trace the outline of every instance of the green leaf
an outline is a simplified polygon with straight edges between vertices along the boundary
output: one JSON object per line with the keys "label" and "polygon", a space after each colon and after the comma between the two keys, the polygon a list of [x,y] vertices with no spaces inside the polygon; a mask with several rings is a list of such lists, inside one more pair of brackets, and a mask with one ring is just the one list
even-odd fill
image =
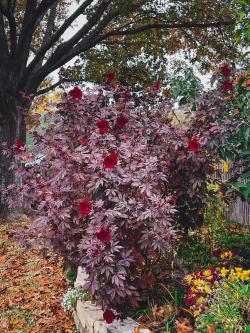
{"label": "green leaf", "polygon": [[182,97],[179,102],[180,107],[181,105],[185,105],[187,102],[187,98],[186,97]]}
{"label": "green leaf", "polygon": [[223,333],[223,330],[221,328],[217,328],[215,332],[216,333]]}

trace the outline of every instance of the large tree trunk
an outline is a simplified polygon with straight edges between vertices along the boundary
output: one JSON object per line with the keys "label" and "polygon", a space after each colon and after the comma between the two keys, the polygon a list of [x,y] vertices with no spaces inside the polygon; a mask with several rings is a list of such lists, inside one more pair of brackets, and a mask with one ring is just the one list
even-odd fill
{"label": "large tree trunk", "polygon": [[[15,98],[17,97],[0,90],[0,143],[6,142],[9,148],[15,143],[17,139],[21,139],[25,142],[26,133],[25,124],[25,114],[22,107],[21,103]],[[15,176],[14,172],[9,170],[10,163],[11,161],[2,155],[0,148],[0,188],[6,188],[7,186],[15,181]],[[0,216],[4,217],[8,216],[9,211],[6,202],[6,197],[0,193]]]}

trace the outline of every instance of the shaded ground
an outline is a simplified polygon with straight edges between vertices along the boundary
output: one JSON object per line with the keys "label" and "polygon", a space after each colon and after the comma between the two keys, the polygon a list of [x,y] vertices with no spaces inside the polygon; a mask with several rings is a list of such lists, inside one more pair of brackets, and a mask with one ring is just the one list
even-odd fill
{"label": "shaded ground", "polygon": [[14,236],[17,229],[21,225],[25,227],[26,222],[14,222],[8,223],[0,220],[0,333],[71,333],[75,332],[73,322],[70,315],[66,314],[62,308],[60,303],[65,292],[69,285],[62,273],[61,267],[60,263],[56,264],[52,259],[47,260],[43,259],[38,250],[34,250],[21,248]]}

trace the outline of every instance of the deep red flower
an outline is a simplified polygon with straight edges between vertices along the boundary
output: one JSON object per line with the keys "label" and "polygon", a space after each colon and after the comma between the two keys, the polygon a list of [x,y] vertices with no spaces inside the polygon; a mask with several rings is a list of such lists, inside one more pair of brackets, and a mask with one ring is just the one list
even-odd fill
{"label": "deep red flower", "polygon": [[103,319],[109,324],[111,324],[115,318],[115,316],[113,312],[111,311],[113,310],[106,309],[103,314]]}
{"label": "deep red flower", "polygon": [[199,150],[200,146],[199,142],[197,137],[193,137],[195,138],[189,140],[188,143],[188,150],[191,152],[197,152]]}
{"label": "deep red flower", "polygon": [[116,122],[117,126],[121,128],[126,128],[126,125],[128,121],[128,118],[125,116],[119,116],[118,118],[117,116]]}
{"label": "deep red flower", "polygon": [[85,199],[84,199],[80,201],[80,213],[82,216],[86,216],[89,215],[89,214],[91,210],[91,205],[89,201]]}
{"label": "deep red flower", "polygon": [[79,140],[80,144],[85,145],[88,143],[88,139],[85,137],[84,137]]}
{"label": "deep red flower", "polygon": [[231,91],[233,90],[233,86],[231,82],[227,81],[224,81],[221,85],[221,89],[224,91]]}
{"label": "deep red flower", "polygon": [[155,82],[152,86],[153,89],[155,90],[159,90],[161,86],[160,83],[161,82]]}
{"label": "deep red flower", "polygon": [[72,99],[77,100],[77,99],[80,100],[83,96],[83,92],[77,87],[75,87],[71,90],[70,90],[69,94]]}
{"label": "deep red flower", "polygon": [[25,150],[25,143],[22,139],[18,139],[15,144],[15,150],[17,153],[21,152]]}
{"label": "deep red flower", "polygon": [[107,80],[110,82],[115,80],[116,78],[116,73],[114,72],[108,72],[106,75]]}
{"label": "deep red flower", "polygon": [[100,132],[100,133],[104,133],[109,131],[109,124],[107,120],[105,119],[101,119],[97,121],[96,126],[99,128]]}
{"label": "deep red flower", "polygon": [[229,77],[231,73],[231,68],[227,65],[229,64],[223,64],[220,71],[221,74],[226,77]]}
{"label": "deep red flower", "polygon": [[101,228],[96,234],[97,239],[103,242],[110,242],[110,233],[108,229],[103,227],[101,227]]}
{"label": "deep red flower", "polygon": [[117,165],[118,161],[117,155],[114,153],[112,153],[108,155],[104,158],[103,164],[106,169],[115,169],[113,168]]}

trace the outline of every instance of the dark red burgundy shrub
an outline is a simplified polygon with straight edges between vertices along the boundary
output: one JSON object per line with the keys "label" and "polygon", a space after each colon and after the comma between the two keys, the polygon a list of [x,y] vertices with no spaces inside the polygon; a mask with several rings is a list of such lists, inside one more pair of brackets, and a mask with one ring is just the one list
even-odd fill
{"label": "dark red burgundy shrub", "polygon": [[[207,176],[213,173],[212,164],[218,162],[218,148],[223,140],[223,133],[233,126],[229,121],[218,123],[215,118],[225,107],[224,97],[218,92],[204,95],[197,102],[197,113],[187,112],[186,121],[182,126],[172,122],[174,109],[170,103],[151,89],[144,92],[143,99],[134,101],[132,93],[129,88],[121,90],[120,96],[111,86],[106,87],[99,86],[87,93],[82,100],[81,90],[74,88],[58,105],[54,112],[45,114],[44,119],[46,127],[37,127],[33,133],[34,145],[32,151],[25,150],[15,155],[12,166],[23,179],[20,188],[14,185],[4,190],[9,196],[10,207],[23,205],[23,198],[35,222],[32,229],[40,238],[75,265],[81,264],[85,267],[89,277],[85,287],[104,308],[124,311],[136,305],[141,296],[141,288],[157,282],[158,276],[151,273],[158,264],[159,258],[167,254],[172,248],[177,238],[176,225],[181,222],[185,228],[199,224],[206,199]],[[111,321],[111,310],[105,310],[106,322]],[[145,262],[150,262],[150,271],[145,271]],[[15,153],[14,149],[5,152],[6,156]],[[123,103],[122,114],[117,106]]]}

